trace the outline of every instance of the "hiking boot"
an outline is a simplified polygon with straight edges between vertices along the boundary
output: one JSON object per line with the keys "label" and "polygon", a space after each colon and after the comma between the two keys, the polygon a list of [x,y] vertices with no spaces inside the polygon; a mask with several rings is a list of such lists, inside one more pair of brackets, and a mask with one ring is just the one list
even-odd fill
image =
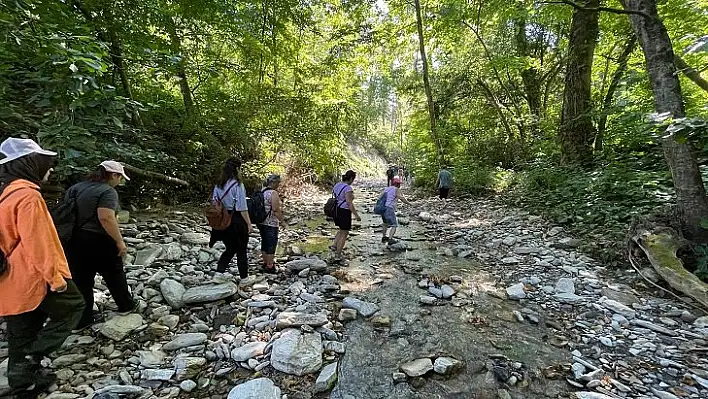
{"label": "hiking boot", "polygon": [[122,316],[125,316],[137,312],[140,306],[140,305],[139,301],[135,300],[133,300],[133,308],[127,311],[118,311],[117,313]]}
{"label": "hiking boot", "polygon": [[381,242],[383,243],[387,243],[389,242],[389,238],[384,236],[383,238],[382,236]]}

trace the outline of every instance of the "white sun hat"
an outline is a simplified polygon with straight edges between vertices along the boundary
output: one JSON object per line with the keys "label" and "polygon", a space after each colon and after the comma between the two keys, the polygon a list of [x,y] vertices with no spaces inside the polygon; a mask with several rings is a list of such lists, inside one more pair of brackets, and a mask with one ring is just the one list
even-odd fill
{"label": "white sun hat", "polygon": [[108,172],[121,174],[128,182],[131,179],[126,175],[124,166],[120,163],[116,161],[110,160],[106,160],[108,161],[104,161],[99,165],[102,166]]}
{"label": "white sun hat", "polygon": [[42,149],[35,141],[30,139],[12,138],[8,138],[0,144],[0,152],[6,156],[0,160],[0,164],[4,164],[15,160],[34,153],[50,156],[56,156],[58,153]]}

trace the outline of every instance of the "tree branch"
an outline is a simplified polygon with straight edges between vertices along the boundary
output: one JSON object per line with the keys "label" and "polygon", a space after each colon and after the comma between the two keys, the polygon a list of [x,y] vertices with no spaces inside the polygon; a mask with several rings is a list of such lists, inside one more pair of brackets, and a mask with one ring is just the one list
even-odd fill
{"label": "tree branch", "polygon": [[583,6],[570,0],[560,0],[556,1],[545,1],[540,4],[562,4],[571,6],[576,9],[586,11],[610,12],[611,13],[627,15],[639,15],[643,17],[648,19],[652,19],[652,16],[648,14],[641,11],[632,10],[628,10],[618,9],[606,7],[594,7],[592,8]]}
{"label": "tree branch", "polygon": [[132,174],[150,179],[159,180],[168,183],[176,184],[184,186],[188,186],[190,185],[187,181],[177,178],[169,176],[159,173],[138,168],[125,163],[122,163],[126,170]]}
{"label": "tree branch", "polygon": [[701,76],[700,73],[690,66],[679,56],[675,54],[675,63],[677,68],[687,77],[691,80],[703,90],[708,91],[708,81]]}

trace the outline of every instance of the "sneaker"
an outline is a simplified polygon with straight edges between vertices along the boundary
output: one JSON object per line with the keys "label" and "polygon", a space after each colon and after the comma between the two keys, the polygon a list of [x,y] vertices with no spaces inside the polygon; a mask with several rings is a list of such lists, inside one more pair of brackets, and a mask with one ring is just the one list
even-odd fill
{"label": "sneaker", "polygon": [[125,316],[137,312],[140,306],[140,305],[139,301],[134,300],[133,303],[133,308],[128,311],[122,311],[124,312],[119,311],[116,313],[122,316]]}
{"label": "sneaker", "polygon": [[384,236],[383,238],[382,236],[381,242],[383,243],[387,243],[389,242],[389,238]]}

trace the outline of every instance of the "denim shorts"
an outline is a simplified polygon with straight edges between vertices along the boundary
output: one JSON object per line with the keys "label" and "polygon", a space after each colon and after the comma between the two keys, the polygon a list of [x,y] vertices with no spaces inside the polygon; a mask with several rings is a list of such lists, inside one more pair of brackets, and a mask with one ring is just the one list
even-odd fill
{"label": "denim shorts", "polygon": [[266,254],[271,255],[275,254],[278,243],[279,228],[277,227],[262,225],[258,226],[261,237],[261,251]]}
{"label": "denim shorts", "polygon": [[382,214],[383,223],[384,223],[392,227],[397,227],[398,225],[398,221],[396,216],[395,211],[392,207],[387,207],[383,215]]}

